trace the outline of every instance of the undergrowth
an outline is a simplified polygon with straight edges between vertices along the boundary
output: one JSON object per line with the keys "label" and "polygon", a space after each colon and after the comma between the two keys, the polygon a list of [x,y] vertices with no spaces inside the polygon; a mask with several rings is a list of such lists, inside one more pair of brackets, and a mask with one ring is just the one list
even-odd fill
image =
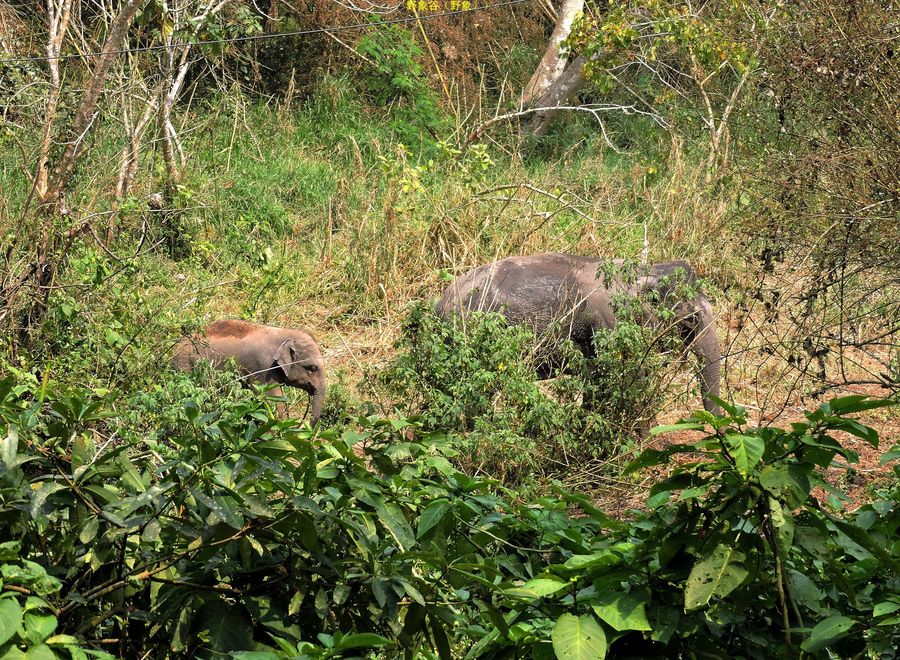
{"label": "undergrowth", "polygon": [[[637,309],[624,301],[619,305],[620,320],[614,329],[595,334],[595,354],[586,357],[569,340],[545,338],[537,344],[533,330],[525,326],[509,326],[501,315],[476,313],[463,322],[447,323],[425,303],[412,304],[403,323],[395,360],[379,376],[404,415],[420,415],[426,428],[456,431],[461,437],[459,462],[468,470],[491,475],[508,485],[527,490],[548,479],[582,469],[594,459],[612,457],[632,448],[637,434],[647,428],[666,393],[665,378],[672,353],[660,349],[675,349],[672,336],[667,338],[626,312]],[[536,373],[551,350],[555,364],[551,380],[538,383]]]}

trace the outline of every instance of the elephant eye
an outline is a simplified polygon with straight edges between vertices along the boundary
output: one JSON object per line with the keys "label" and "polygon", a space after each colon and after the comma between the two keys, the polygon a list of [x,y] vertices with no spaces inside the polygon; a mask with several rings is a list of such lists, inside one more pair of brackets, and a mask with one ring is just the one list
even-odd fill
{"label": "elephant eye", "polygon": [[314,373],[318,371],[318,367],[315,365],[310,365],[306,367],[307,369],[310,373]]}

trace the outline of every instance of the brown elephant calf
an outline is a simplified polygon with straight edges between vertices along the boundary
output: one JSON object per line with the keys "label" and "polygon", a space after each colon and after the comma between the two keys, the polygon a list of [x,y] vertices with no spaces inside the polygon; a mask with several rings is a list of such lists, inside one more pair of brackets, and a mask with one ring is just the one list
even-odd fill
{"label": "brown elephant calf", "polygon": [[[191,370],[199,360],[208,360],[219,369],[234,358],[246,382],[270,383],[300,388],[310,395],[311,422],[315,423],[320,417],[324,403],[326,387],[323,358],[316,340],[308,333],[302,330],[273,327],[240,320],[225,320],[213,322],[202,332],[182,340],[177,344],[172,359],[173,368],[184,371]],[[271,391],[276,397],[282,394],[279,386]]]}

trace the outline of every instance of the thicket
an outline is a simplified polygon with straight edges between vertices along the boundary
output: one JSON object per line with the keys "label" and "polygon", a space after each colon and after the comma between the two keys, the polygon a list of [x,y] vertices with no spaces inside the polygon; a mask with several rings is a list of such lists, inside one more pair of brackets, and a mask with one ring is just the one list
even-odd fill
{"label": "thicket", "polygon": [[[594,354],[585,356],[568,340],[549,332],[537,338],[531,327],[509,326],[502,315],[475,313],[464,321],[446,322],[425,303],[413,303],[404,319],[395,359],[376,377],[387,387],[389,400],[395,400],[401,414],[418,416],[426,429],[442,430],[460,435],[460,461],[469,472],[484,473],[526,493],[550,479],[581,474],[597,459],[606,459],[633,449],[636,438],[649,427],[670,386],[670,369],[684,346],[679,344],[675,327],[653,328],[639,318],[649,300],[639,298],[617,301],[617,327],[594,336]],[[535,380],[541,370],[552,379],[541,382]]]}
{"label": "thicket", "polygon": [[[46,380],[9,377],[0,382],[0,576],[0,649],[5,657],[79,657],[104,655],[165,657],[312,658],[408,654],[424,657],[510,657],[604,658],[605,654],[733,657],[737,654],[890,657],[900,642],[900,543],[898,539],[900,492],[896,484],[850,515],[829,511],[810,494],[816,486],[830,489],[821,472],[838,456],[850,463],[856,458],[834,436],[843,431],[877,446],[878,433],[854,420],[853,414],[887,404],[857,396],[833,399],[787,429],[748,427],[744,410],[730,406],[722,419],[703,412],[661,431],[696,429],[703,437],[641,453],[624,474],[682,457],[672,474],[652,486],[647,508],[626,521],[611,520],[582,496],[562,491],[524,503],[489,478],[468,476],[450,462],[462,448],[451,434],[425,431],[420,419],[364,417],[340,435],[274,419],[258,398],[220,396],[202,405],[189,398],[142,416],[143,429],[128,420],[142,403]],[[882,460],[900,459],[896,445]]]}

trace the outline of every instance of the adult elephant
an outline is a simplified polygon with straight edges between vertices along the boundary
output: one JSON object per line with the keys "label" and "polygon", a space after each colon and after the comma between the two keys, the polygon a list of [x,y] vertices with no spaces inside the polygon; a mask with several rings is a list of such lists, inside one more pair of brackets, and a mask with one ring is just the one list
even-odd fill
{"label": "adult elephant", "polygon": [[[320,418],[325,398],[326,386],[323,360],[320,348],[313,336],[303,330],[274,327],[238,320],[219,320],[209,325],[202,332],[182,340],[176,346],[172,361],[174,368],[184,371],[191,370],[199,360],[209,360],[216,368],[222,368],[233,358],[239,367],[245,382],[269,383],[300,388],[310,395],[310,410],[312,424]],[[281,396],[281,387],[272,390],[272,395]]]}
{"label": "adult elephant", "polygon": [[[696,274],[687,262],[679,261],[627,268],[622,260],[605,260],[561,253],[548,253],[528,256],[513,256],[480,266],[465,273],[447,287],[436,306],[437,312],[447,320],[455,313],[465,316],[469,311],[499,312],[512,324],[526,324],[533,327],[538,338],[558,331],[569,338],[588,358],[594,354],[594,332],[614,328],[616,323],[614,300],[615,295],[639,296],[648,303],[645,307],[650,322],[661,322],[659,311],[665,308],[673,312],[673,320],[687,346],[700,358],[701,366],[699,375],[704,408],[712,412],[720,412],[710,395],[719,397],[721,350],[716,336],[712,308],[707,298],[695,290]],[[546,378],[550,374],[545,364],[538,374]],[[694,290],[685,297],[683,284]]]}

